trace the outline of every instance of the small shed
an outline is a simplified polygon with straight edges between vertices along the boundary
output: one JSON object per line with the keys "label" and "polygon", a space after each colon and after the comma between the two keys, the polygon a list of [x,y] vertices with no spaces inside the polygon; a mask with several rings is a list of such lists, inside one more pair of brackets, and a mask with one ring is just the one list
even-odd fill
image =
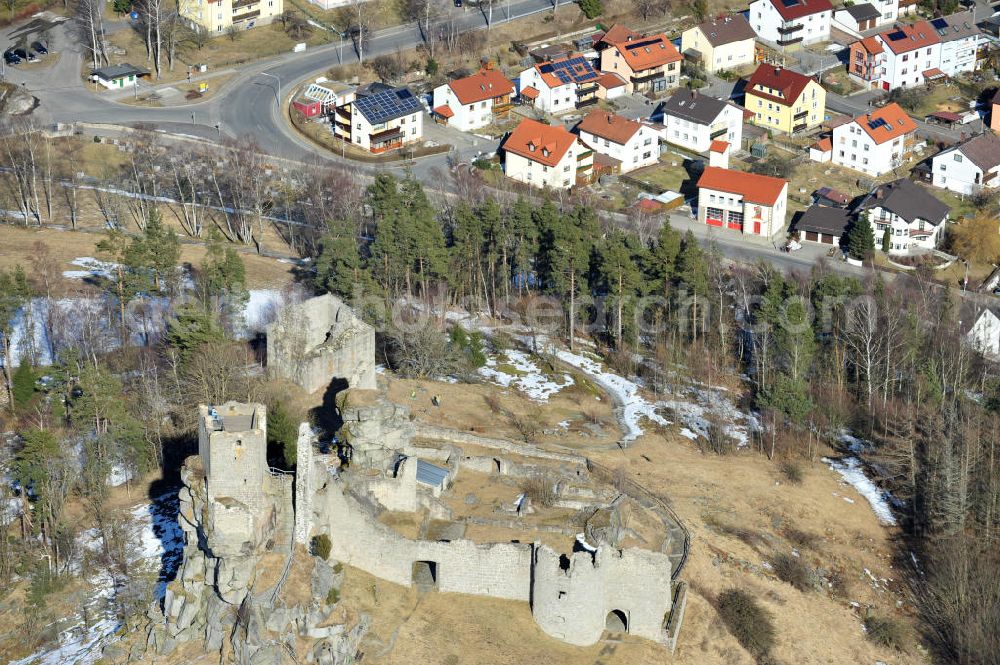
{"label": "small shed", "polygon": [[862,32],[876,28],[878,19],[881,17],[881,13],[870,3],[862,3],[838,9],[834,14],[834,20],[839,23],[855,32]]}
{"label": "small shed", "polygon": [[938,111],[925,117],[925,122],[947,125],[954,125],[962,120],[962,116],[958,113],[947,111]]}
{"label": "small shed", "polygon": [[831,162],[832,158],[832,152],[833,146],[831,137],[825,137],[811,145],[809,149],[809,158],[813,161],[824,163]]}
{"label": "small shed", "polygon": [[108,89],[122,89],[136,84],[138,78],[149,74],[149,71],[126,63],[104,67],[92,70],[91,75],[91,81],[99,84]]}
{"label": "small shed", "polygon": [[416,476],[417,482],[437,490],[445,489],[450,472],[448,468],[435,465],[421,459],[417,459]]}
{"label": "small shed", "polygon": [[837,246],[844,235],[851,221],[851,213],[844,208],[813,205],[797,217],[792,223],[793,237],[797,237],[799,242],[811,242]]}

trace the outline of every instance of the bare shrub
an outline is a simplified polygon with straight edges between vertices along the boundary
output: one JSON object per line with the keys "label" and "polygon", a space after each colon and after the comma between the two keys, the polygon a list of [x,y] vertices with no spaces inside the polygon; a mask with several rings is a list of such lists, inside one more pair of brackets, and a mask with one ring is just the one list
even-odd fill
{"label": "bare shrub", "polygon": [[489,409],[492,414],[505,414],[506,410],[502,405],[500,398],[496,395],[491,393],[484,396],[484,400]]}
{"label": "bare shrub", "polygon": [[779,470],[788,482],[795,485],[801,485],[803,480],[803,476],[801,468],[798,464],[790,460],[783,460],[779,465]]}
{"label": "bare shrub", "polygon": [[553,505],[557,497],[555,482],[551,479],[541,475],[532,475],[522,480],[520,484],[520,489],[524,496],[534,504],[545,507],[549,507]]}
{"label": "bare shrub", "polygon": [[779,579],[791,585],[799,591],[808,591],[811,587],[811,576],[808,566],[803,562],[801,558],[786,553],[782,553],[775,556],[772,560],[772,566]]}
{"label": "bare shrub", "polygon": [[817,535],[812,533],[803,531],[794,527],[788,527],[781,532],[787,540],[798,548],[811,548],[815,546],[818,539]]}
{"label": "bare shrub", "polygon": [[707,422],[707,437],[698,437],[697,442],[699,449],[703,452],[711,452],[718,455],[727,455],[732,453],[736,450],[737,442],[728,432],[726,427],[720,416],[710,411],[706,411],[704,417]]}
{"label": "bare shrub", "polygon": [[775,643],[776,633],[771,613],[759,605],[751,594],[742,590],[733,588],[720,593],[717,602],[718,612],[731,633],[743,647],[759,660],[766,658]]}
{"label": "bare shrub", "polygon": [[863,621],[867,639],[880,646],[900,651],[904,650],[906,640],[905,636],[906,632],[902,624],[896,620],[888,617],[869,616]]}
{"label": "bare shrub", "polygon": [[536,405],[531,405],[522,413],[514,413],[512,412],[508,414],[508,421],[525,443],[533,443],[543,428],[543,417],[542,410]]}

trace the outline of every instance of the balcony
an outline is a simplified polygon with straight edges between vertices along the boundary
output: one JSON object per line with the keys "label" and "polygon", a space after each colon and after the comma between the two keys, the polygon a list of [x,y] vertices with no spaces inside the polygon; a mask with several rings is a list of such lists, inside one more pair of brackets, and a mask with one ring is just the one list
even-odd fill
{"label": "balcony", "polygon": [[376,133],[372,133],[370,136],[370,142],[372,145],[388,143],[397,140],[401,140],[403,137],[403,132],[399,127]]}
{"label": "balcony", "polygon": [[710,139],[713,140],[717,139],[728,134],[728,127],[724,127],[714,131],[710,133]]}
{"label": "balcony", "polygon": [[807,124],[805,123],[801,123],[794,126],[793,125],[792,131],[793,133],[797,133],[803,131],[807,129]]}
{"label": "balcony", "polygon": [[784,35],[790,34],[799,31],[803,29],[803,24],[795,24],[790,26],[784,25],[778,29],[778,33]]}
{"label": "balcony", "polygon": [[580,99],[576,102],[575,107],[579,109],[596,104],[600,100],[595,96],[584,99]]}
{"label": "balcony", "polygon": [[261,0],[235,0],[232,4],[232,10],[234,14],[237,10],[242,8],[252,6],[250,5],[258,4]]}
{"label": "balcony", "polygon": [[634,84],[641,84],[653,81],[657,79],[664,78],[663,72],[657,69],[644,74],[635,74],[630,77],[630,81]]}
{"label": "balcony", "polygon": [[793,121],[800,121],[800,120],[804,121],[808,115],[808,111],[807,110],[798,113],[793,116]]}
{"label": "balcony", "polygon": [[234,22],[254,19],[260,16],[260,9],[252,11],[238,15],[233,15],[232,19]]}
{"label": "balcony", "polygon": [[789,46],[803,41],[804,37],[800,36],[799,37],[788,39],[779,39],[776,43],[780,46]]}

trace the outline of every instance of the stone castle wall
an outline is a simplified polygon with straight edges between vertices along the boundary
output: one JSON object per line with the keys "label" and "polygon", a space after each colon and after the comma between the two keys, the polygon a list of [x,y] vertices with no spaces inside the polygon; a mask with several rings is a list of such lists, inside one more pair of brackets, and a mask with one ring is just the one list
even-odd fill
{"label": "stone castle wall", "polygon": [[325,389],[334,378],[346,379],[350,388],[372,390],[376,388],[375,367],[375,339],[374,328],[357,317],[353,311],[339,299],[329,293],[299,303],[286,306],[266,329],[268,369],[275,375],[291,380],[310,392]]}
{"label": "stone castle wall", "polygon": [[413,567],[415,562],[432,562],[436,564],[438,591],[470,594],[525,601],[530,599],[532,546],[526,544],[504,543],[482,545],[466,540],[443,542],[410,540],[375,520],[371,513],[371,507],[360,502],[351,494],[343,481],[331,478],[331,482],[316,497],[316,508],[323,520],[315,523],[317,533],[328,532],[332,545],[331,557],[386,580],[407,587],[413,584]]}
{"label": "stone castle wall", "polygon": [[578,551],[568,557],[568,566],[558,553],[546,546],[537,547],[534,556],[534,580],[532,610],[536,621],[542,630],[551,636],[569,643],[584,646],[596,643],[604,632],[608,614],[617,609],[626,617],[628,633],[658,641],[664,638],[663,628],[672,603],[670,559],[665,555],[640,549],[619,550],[601,544],[594,552]]}
{"label": "stone castle wall", "polygon": [[[263,509],[265,487],[269,477],[266,455],[266,408],[261,404],[249,405],[231,402],[213,407],[199,406],[199,453],[208,483],[207,487],[209,499],[227,498],[236,500],[255,513]],[[224,426],[225,422],[233,422],[238,418],[246,421],[247,429],[236,429]]]}

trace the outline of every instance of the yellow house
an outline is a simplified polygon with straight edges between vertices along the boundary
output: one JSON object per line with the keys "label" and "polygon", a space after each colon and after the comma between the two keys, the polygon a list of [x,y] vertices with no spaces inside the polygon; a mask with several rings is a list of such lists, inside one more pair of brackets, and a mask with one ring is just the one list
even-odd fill
{"label": "yellow house", "polygon": [[825,91],[813,78],[767,63],[760,65],[748,81],[745,91],[745,109],[754,115],[748,120],[753,124],[772,130],[790,134],[805,131],[822,123],[825,116]]}
{"label": "yellow house", "polygon": [[231,25],[241,30],[270,23],[284,11],[283,0],[178,0],[178,14],[193,25],[214,35],[222,35]]}
{"label": "yellow house", "polygon": [[723,70],[731,70],[754,63],[755,45],[756,34],[741,13],[717,18],[713,18],[683,32],[681,40],[681,51],[685,58],[698,61],[707,72],[712,73]]}

